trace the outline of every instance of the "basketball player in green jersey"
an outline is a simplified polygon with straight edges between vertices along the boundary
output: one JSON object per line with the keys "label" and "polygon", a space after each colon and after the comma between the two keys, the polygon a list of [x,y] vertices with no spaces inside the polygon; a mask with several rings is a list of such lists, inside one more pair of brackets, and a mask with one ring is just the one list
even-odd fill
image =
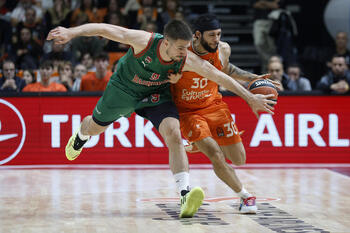
{"label": "basketball player in green jersey", "polygon": [[181,206],[180,217],[191,217],[196,213],[204,198],[203,190],[199,187],[189,190],[188,159],[182,141],[179,125],[179,117],[176,107],[172,101],[169,87],[170,77],[181,77],[181,71],[193,71],[223,86],[243,98],[250,106],[253,112],[258,116],[258,111],[263,111],[273,114],[273,101],[267,99],[273,95],[253,95],[231,78],[218,70],[208,62],[203,60],[187,50],[192,38],[192,32],[188,25],[182,21],[172,20],[164,27],[164,35],[138,30],[134,30],[107,24],[86,24],[71,28],[58,27],[50,31],[47,39],[59,44],[63,44],[78,36],[101,36],[111,40],[130,45],[131,47],[125,56],[119,61],[117,70],[111,78],[103,95],[97,103],[92,115],[84,118],[78,131],[70,138],[66,147],[66,155],[69,160],[77,159],[82,150],[83,146],[92,135],[97,135],[105,131],[111,123],[123,116],[128,116],[134,111],[141,116],[150,120],[162,136],[169,150],[169,164],[177,185],[178,190],[181,195]]}

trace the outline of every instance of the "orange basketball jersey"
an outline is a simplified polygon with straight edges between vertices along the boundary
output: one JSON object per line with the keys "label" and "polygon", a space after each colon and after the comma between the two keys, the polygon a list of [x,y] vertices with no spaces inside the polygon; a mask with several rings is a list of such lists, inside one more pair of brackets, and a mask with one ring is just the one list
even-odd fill
{"label": "orange basketball jersey", "polygon": [[[174,100],[180,113],[183,112],[192,111],[196,109],[200,109],[205,108],[211,105],[214,101],[222,99],[222,95],[218,92],[218,85],[214,82],[207,79],[201,76],[194,72],[183,72],[183,74],[179,81],[171,87]],[[204,55],[197,55],[201,58],[208,61],[218,69],[221,70],[223,67],[219,57],[219,48],[216,52],[212,53],[208,53]],[[189,50],[194,52],[191,44]]]}

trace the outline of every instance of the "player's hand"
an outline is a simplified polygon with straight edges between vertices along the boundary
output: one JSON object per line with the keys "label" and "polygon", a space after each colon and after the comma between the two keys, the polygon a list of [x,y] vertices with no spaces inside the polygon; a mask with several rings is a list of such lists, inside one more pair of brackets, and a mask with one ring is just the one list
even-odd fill
{"label": "player's hand", "polygon": [[191,153],[196,153],[200,152],[200,151],[197,146],[193,143],[192,143],[188,145],[185,145],[184,147],[186,151],[186,152]]}
{"label": "player's hand", "polygon": [[276,87],[278,91],[282,91],[284,90],[282,85],[280,81],[276,80],[272,80],[271,78],[271,74],[262,74],[264,75],[260,75],[259,74],[258,79],[268,79],[268,81],[269,81]]}
{"label": "player's hand", "polygon": [[250,106],[253,112],[256,116],[258,119],[259,117],[258,112],[265,112],[269,113],[273,115],[274,114],[273,109],[274,111],[274,107],[273,106],[277,103],[269,98],[274,98],[274,94],[265,95],[259,94],[254,94],[251,101],[247,103],[250,105]]}
{"label": "player's hand", "polygon": [[68,29],[63,27],[56,27],[56,28],[51,30],[48,35],[47,40],[55,40],[53,41],[57,44],[64,44],[71,40],[74,37],[72,32]]}
{"label": "player's hand", "polygon": [[182,76],[182,73],[175,73],[177,74],[173,73],[169,73],[168,75],[168,79],[170,79],[167,81],[173,84],[177,83]]}

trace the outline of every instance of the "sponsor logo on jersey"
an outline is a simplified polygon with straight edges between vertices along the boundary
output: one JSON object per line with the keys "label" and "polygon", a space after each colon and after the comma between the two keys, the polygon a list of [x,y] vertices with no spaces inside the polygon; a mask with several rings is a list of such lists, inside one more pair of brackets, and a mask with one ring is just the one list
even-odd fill
{"label": "sponsor logo on jersey", "polygon": [[216,131],[218,136],[221,137],[225,135],[224,131],[221,127],[217,127]]}
{"label": "sponsor logo on jersey", "polygon": [[139,76],[135,74],[134,79],[133,77],[132,82],[136,83],[141,85],[150,87],[151,86],[158,86],[168,83],[168,80],[159,81],[155,82],[151,82],[151,81],[144,80],[138,77]]}
{"label": "sponsor logo on jersey", "polygon": [[212,94],[209,93],[209,90],[195,91],[191,90],[191,91],[186,90],[188,89],[183,89],[182,92],[182,97],[181,95],[182,100],[189,101],[194,100],[198,100],[210,97]]}

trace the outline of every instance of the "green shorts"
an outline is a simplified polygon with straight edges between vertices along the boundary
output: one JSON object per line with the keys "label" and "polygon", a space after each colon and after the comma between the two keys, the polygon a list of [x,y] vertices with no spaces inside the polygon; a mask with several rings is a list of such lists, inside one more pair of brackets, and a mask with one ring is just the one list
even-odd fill
{"label": "green shorts", "polygon": [[96,123],[102,126],[106,126],[110,124],[121,117],[129,117],[135,110],[139,110],[148,107],[152,107],[167,102],[172,101],[171,93],[170,92],[170,88],[160,90],[160,93],[156,93],[146,96],[142,99],[135,97],[127,93],[123,90],[117,86],[109,82],[104,92],[102,97],[100,98],[93,111],[93,118]]}

